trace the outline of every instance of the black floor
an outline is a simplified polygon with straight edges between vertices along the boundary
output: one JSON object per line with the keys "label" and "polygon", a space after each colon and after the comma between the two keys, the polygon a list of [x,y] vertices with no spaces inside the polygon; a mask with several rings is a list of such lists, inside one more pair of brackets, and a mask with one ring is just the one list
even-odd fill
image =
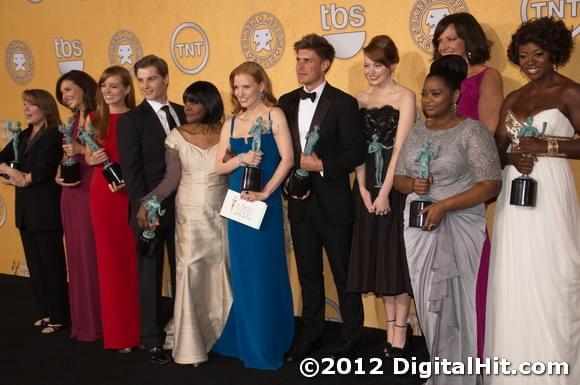
{"label": "black floor", "polygon": [[[210,360],[198,368],[174,364],[159,366],[147,362],[145,352],[137,351],[127,354],[103,350],[101,341],[90,343],[75,342],[68,337],[68,329],[51,335],[42,335],[32,325],[36,317],[28,279],[0,274],[0,385],[165,385],[205,384],[236,385],[361,384],[418,384],[422,382],[416,377],[392,374],[392,362],[385,359],[378,369],[384,371],[383,375],[373,374],[357,375],[321,374],[309,380],[301,375],[297,364],[287,364],[277,371],[263,371],[245,368],[240,361],[217,355],[210,355]],[[384,330],[365,328],[360,346],[364,371],[368,372],[377,365],[369,360],[373,357],[382,357],[385,335]],[[325,326],[324,345],[329,347],[316,353],[317,360],[329,355],[339,336],[339,324],[329,323]],[[420,361],[426,359],[424,340],[415,336],[413,341],[414,353]]]}

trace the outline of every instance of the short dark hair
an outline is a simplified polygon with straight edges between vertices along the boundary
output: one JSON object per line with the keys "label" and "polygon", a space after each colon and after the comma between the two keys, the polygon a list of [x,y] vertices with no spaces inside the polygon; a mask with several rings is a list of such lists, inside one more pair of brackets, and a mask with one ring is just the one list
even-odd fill
{"label": "short dark hair", "polygon": [[481,26],[471,14],[465,12],[461,12],[447,15],[437,24],[432,41],[434,47],[433,58],[438,59],[441,55],[438,51],[439,43],[439,39],[442,33],[446,30],[449,25],[453,25],[457,33],[458,37],[462,39],[465,45],[466,57],[470,65],[482,64],[489,60],[492,43],[487,38]]}
{"label": "short dark hair", "polygon": [[437,59],[431,64],[429,73],[426,78],[437,77],[443,80],[449,87],[452,91],[459,90],[461,86],[461,82],[467,77],[467,70],[468,72],[467,64],[461,56],[455,55],[445,55]]}
{"label": "short dark hair", "polygon": [[374,62],[378,62],[388,67],[399,62],[398,50],[393,40],[389,36],[385,35],[379,35],[374,37],[373,37],[367,46],[363,48],[364,54]]}
{"label": "short dark hair", "polygon": [[304,49],[310,49],[316,52],[317,55],[323,60],[329,60],[329,68],[333,61],[335,56],[335,50],[333,46],[323,37],[319,35],[315,34],[309,34],[302,37],[302,39],[294,43],[294,48],[295,52]]}
{"label": "short dark hair", "polygon": [[155,55],[147,55],[138,60],[134,65],[134,72],[136,77],[138,69],[141,69],[153,66],[157,69],[158,74],[164,78],[168,75],[169,72],[167,62],[163,59]]}
{"label": "short dark hair", "polygon": [[519,66],[519,46],[529,43],[534,43],[550,54],[552,64],[559,66],[566,64],[570,58],[574,44],[571,30],[567,28],[563,21],[549,17],[541,17],[543,18],[533,19],[523,23],[512,36],[510,44],[507,50],[507,54],[510,61]]}
{"label": "short dark hair", "polygon": [[[68,107],[63,101],[63,95],[61,89],[61,85],[63,81],[67,80],[71,81],[80,88],[83,90],[83,104],[85,111],[85,115],[96,109],[96,105],[97,83],[90,75],[85,72],[78,70],[72,70],[62,75],[57,81],[55,93],[60,104],[68,108]],[[72,111],[76,113],[78,111]]]}
{"label": "short dark hair", "polygon": [[205,111],[203,118],[199,123],[210,124],[215,124],[221,122],[224,116],[224,105],[220,93],[215,85],[206,81],[196,81],[186,88],[183,94],[183,103],[188,103],[202,104]]}

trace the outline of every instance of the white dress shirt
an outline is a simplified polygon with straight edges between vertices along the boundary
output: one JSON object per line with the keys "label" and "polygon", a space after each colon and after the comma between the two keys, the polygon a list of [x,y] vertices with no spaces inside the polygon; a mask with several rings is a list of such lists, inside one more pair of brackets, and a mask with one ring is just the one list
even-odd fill
{"label": "white dress shirt", "polygon": [[313,118],[315,112],[322,93],[326,84],[326,81],[319,86],[315,89],[311,91],[309,91],[304,88],[304,91],[309,92],[316,92],[316,97],[314,101],[310,99],[300,99],[298,113],[298,124],[301,148],[303,151],[306,143],[306,137],[310,130],[311,125]]}
{"label": "white dress shirt", "polygon": [[147,101],[153,109],[157,115],[161,123],[166,134],[167,135],[170,131],[168,120],[166,114],[162,109],[165,105],[169,106],[169,110],[178,127],[182,124],[181,123],[176,112],[168,100],[165,104],[152,100],[147,100]]}

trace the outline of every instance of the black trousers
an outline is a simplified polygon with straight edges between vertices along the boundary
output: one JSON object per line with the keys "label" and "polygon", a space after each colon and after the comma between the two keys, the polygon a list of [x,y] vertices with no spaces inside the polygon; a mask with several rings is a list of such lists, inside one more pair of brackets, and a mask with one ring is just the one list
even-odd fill
{"label": "black trousers", "polygon": [[49,317],[52,324],[68,324],[69,314],[67,286],[67,275],[62,231],[31,231],[20,228],[20,234],[24,250],[35,300],[41,317]]}
{"label": "black trousers", "polygon": [[[167,249],[172,287],[172,296],[175,297],[175,281],[176,277],[175,256],[175,229],[172,225],[171,227],[156,228],[156,233],[157,241],[155,247],[155,253],[151,256],[138,255],[138,272],[140,303],[141,325],[141,343],[147,348],[162,346],[164,338],[161,303],[162,295],[162,286],[164,255],[164,245]],[[137,236],[138,238],[142,230],[138,230]]]}
{"label": "black trousers", "polygon": [[291,231],[302,294],[303,305],[302,316],[302,335],[298,343],[310,343],[321,337],[323,328],[325,309],[325,295],[323,270],[322,247],[326,250],[338,296],[340,311],[343,323],[342,328],[342,337],[346,340],[356,342],[360,339],[363,323],[362,299],[359,293],[348,293],[346,289],[352,234],[352,223],[342,224],[330,224],[325,221],[315,201],[311,200],[308,204],[304,218],[300,221],[290,220]]}

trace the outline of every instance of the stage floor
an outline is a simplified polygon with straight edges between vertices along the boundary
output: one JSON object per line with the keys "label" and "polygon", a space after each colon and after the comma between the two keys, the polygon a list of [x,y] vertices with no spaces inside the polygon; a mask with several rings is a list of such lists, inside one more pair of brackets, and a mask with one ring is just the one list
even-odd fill
{"label": "stage floor", "polygon": [[[127,354],[103,350],[101,341],[87,343],[70,340],[67,328],[51,335],[43,335],[32,324],[37,317],[28,279],[14,276],[0,274],[0,303],[2,307],[0,321],[0,385],[167,385],[199,384],[204,385],[262,385],[335,384],[386,384],[422,384],[422,379],[408,375],[393,375],[393,362],[385,359],[379,364],[370,361],[372,357],[383,357],[385,331],[378,329],[365,328],[360,346],[363,368],[366,373],[380,364],[379,369],[385,374],[344,375],[320,374],[309,380],[300,374],[298,364],[288,364],[276,371],[263,371],[245,368],[239,360],[211,354],[209,361],[197,368],[174,364],[160,366],[147,362],[145,352],[137,351]],[[329,347],[316,353],[314,357],[321,363],[321,359],[330,355],[339,338],[339,324],[329,322],[325,327],[324,344]],[[427,360],[427,355],[423,337],[413,337],[413,351],[418,361]],[[321,367],[329,366],[322,363]]]}

